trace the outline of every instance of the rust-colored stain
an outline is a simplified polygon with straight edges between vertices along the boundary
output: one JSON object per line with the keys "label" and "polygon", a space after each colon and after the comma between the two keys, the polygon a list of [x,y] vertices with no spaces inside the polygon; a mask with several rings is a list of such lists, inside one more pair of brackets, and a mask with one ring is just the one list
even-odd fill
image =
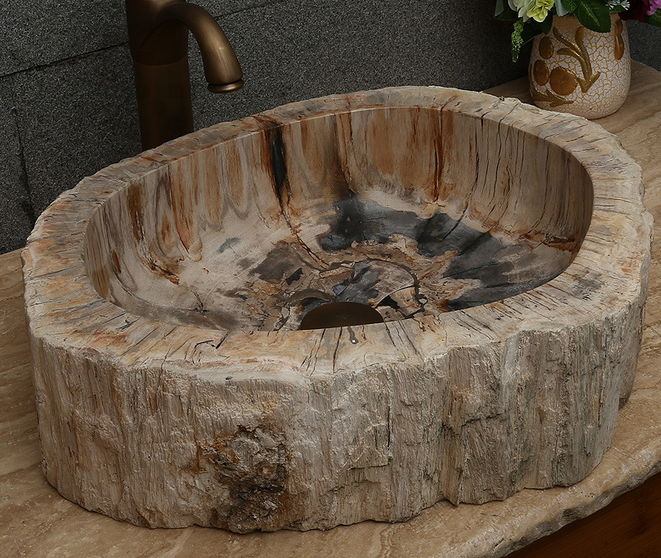
{"label": "rust-colored stain", "polygon": [[[242,213],[248,211],[246,195],[249,191],[246,187],[246,182],[254,180],[261,185],[258,161],[264,161],[263,150],[256,150],[256,141],[252,135],[233,142],[227,142],[223,144],[222,149],[219,153],[220,158],[219,165],[223,171],[221,175],[224,179],[220,185],[222,188],[221,192],[224,198],[225,203],[230,205],[237,212]],[[253,172],[254,176],[243,176],[243,160],[248,165],[254,165]],[[260,138],[264,137],[260,133]]]}
{"label": "rust-colored stain", "polygon": [[[391,175],[395,172],[396,154],[396,147],[395,142],[399,143],[393,133],[389,133],[389,121],[396,119],[395,113],[397,109],[378,109],[371,111],[359,112],[354,114],[351,121],[354,137],[354,148],[357,153],[357,161],[365,166],[360,170],[364,172],[372,168],[378,169],[381,176]],[[404,135],[411,137],[404,128]]]}
{"label": "rust-colored stain", "polygon": [[112,260],[114,268],[117,274],[121,274],[122,269],[118,254],[115,250],[112,250]]}
{"label": "rust-colored stain", "polygon": [[212,525],[223,528],[229,528],[237,532],[248,532],[273,522],[281,521],[280,516],[288,512],[285,505],[288,471],[288,459],[285,442],[282,433],[275,431],[265,424],[255,427],[241,427],[234,433],[218,438],[208,445],[198,443],[196,454],[196,468],[203,470],[211,470],[220,484],[227,486],[228,494],[226,498],[218,501],[212,513]]}
{"label": "rust-colored stain", "polygon": [[204,194],[204,214],[207,224],[214,228],[218,228],[220,224],[223,199],[223,194],[229,187],[227,177],[222,175],[220,169],[219,160],[220,156],[219,151],[224,144],[208,151],[204,159],[205,166],[203,175],[205,183],[202,185]]}
{"label": "rust-colored stain", "polygon": [[98,268],[94,270],[93,278],[95,287],[100,296],[104,298],[110,298],[110,287],[108,277],[104,268]]}
{"label": "rust-colored stain", "polygon": [[189,165],[193,168],[187,168],[189,174],[184,174],[179,165],[177,172],[173,169],[170,170],[170,196],[172,207],[172,214],[178,237],[186,250],[190,252],[197,239],[194,207],[195,209],[194,199],[196,186],[198,179],[195,166]]}
{"label": "rust-colored stain", "polygon": [[128,197],[128,207],[130,211],[133,236],[139,245],[143,243],[145,236],[142,225],[142,198],[141,191],[138,187],[134,186],[126,189],[126,194]]}

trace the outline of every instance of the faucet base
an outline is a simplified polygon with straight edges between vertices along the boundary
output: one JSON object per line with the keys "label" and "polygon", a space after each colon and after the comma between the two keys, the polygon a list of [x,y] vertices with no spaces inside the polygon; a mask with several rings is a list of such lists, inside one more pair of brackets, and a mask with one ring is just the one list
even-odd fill
{"label": "faucet base", "polygon": [[171,64],[151,65],[142,64],[134,61],[136,88],[140,118],[140,127],[143,149],[148,149],[175,138],[193,131],[193,122],[189,75],[188,59],[184,58]]}

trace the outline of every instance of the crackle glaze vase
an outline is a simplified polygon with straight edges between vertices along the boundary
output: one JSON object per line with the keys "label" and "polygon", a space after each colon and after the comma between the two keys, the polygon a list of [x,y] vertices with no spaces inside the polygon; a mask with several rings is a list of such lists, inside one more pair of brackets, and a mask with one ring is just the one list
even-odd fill
{"label": "crackle glaze vase", "polygon": [[605,117],[617,111],[625,101],[630,86],[631,66],[628,38],[626,26],[617,14],[611,14],[611,31],[607,33],[594,32],[582,26],[574,16],[554,17],[551,33],[535,37],[529,68],[530,90],[533,101],[541,108],[578,115],[591,119]]}

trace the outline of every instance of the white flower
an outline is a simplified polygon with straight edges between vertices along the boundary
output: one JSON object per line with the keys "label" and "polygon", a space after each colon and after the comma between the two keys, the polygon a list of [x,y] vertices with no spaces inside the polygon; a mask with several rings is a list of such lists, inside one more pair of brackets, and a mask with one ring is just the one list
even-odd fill
{"label": "white flower", "polygon": [[546,18],[554,5],[554,0],[536,0],[534,6],[528,11],[527,15],[532,18],[539,22],[543,22]]}
{"label": "white flower", "polygon": [[535,4],[535,0],[508,0],[508,3],[511,9],[517,12],[519,17],[525,22],[529,19],[528,12]]}

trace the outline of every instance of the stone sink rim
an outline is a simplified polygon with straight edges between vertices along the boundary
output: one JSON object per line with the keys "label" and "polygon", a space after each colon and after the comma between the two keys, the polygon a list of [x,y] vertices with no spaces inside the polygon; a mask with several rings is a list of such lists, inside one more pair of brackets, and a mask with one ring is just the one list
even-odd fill
{"label": "stone sink rim", "polygon": [[[55,309],[45,300],[43,281],[49,275],[64,272],[72,278],[67,295],[74,297],[77,309],[87,308],[86,316],[99,315],[93,334],[67,329],[56,334],[62,345],[102,352],[129,367],[138,364],[132,357],[130,336],[104,347],[100,340],[116,334],[110,325],[124,318],[130,330],[139,331],[143,327],[165,326],[162,322],[134,314],[101,297],[90,281],[81,255],[87,226],[95,211],[119,190],[160,166],[216,144],[260,131],[264,126],[259,122],[273,117],[284,124],[333,112],[375,108],[385,92],[392,94],[430,93],[451,94],[441,105],[452,106],[455,91],[468,94],[482,118],[499,119],[512,125],[518,115],[552,115],[552,122],[545,121],[539,138],[570,151],[592,178],[594,193],[593,220],[575,258],[563,273],[543,285],[504,300],[434,316],[415,317],[378,324],[351,327],[360,341],[366,331],[387,331],[390,338],[410,339],[421,335],[443,339],[432,352],[424,352],[424,358],[434,358],[454,347],[479,346],[485,343],[501,342],[525,331],[560,329],[589,322],[599,316],[600,300],[594,300],[587,312],[584,304],[579,307],[556,299],[558,293],[571,289],[582,269],[599,270],[614,277],[641,277],[625,291],[611,290],[611,313],[616,313],[643,289],[649,260],[652,218],[641,201],[644,189],[640,167],[622,148],[618,138],[596,124],[580,117],[547,111],[510,99],[434,86],[410,86],[334,95],[289,104],[237,121],[220,123],[109,166],[82,180],[75,188],[63,192],[40,216],[22,253],[28,314],[33,335],[48,325],[53,335],[53,321],[58,311],[69,312],[70,308]],[[162,366],[174,364],[179,371],[189,356],[195,362],[188,370],[194,374],[207,365],[230,365],[223,346],[248,344],[255,349],[231,364],[258,359],[277,362],[291,372],[303,372],[299,365],[278,356],[279,335],[296,336],[299,342],[314,340],[330,331],[348,340],[347,327],[305,331],[215,330],[196,326],[164,324],[169,330],[178,329],[196,349],[183,353],[179,350],[174,358],[165,357]],[[612,204],[631,208],[627,215],[641,219],[638,223],[619,223],[625,227],[614,242],[609,267],[595,260],[594,230],[598,223],[611,223],[621,215],[608,210]],[[559,307],[570,314],[562,323],[537,315],[528,315],[524,324],[503,312],[504,308],[538,307],[540,299],[551,315]],[[403,355],[392,342],[389,352],[379,355],[379,363],[412,357],[409,349]],[[600,137],[582,148],[577,147],[575,134],[590,130]],[[499,332],[476,329],[474,324],[499,323]],[[526,133],[541,132],[534,122],[519,126]],[[254,130],[246,131],[240,125],[253,121]],[[48,260],[38,256],[40,252],[48,255]],[[409,98],[401,106],[411,106]],[[68,248],[61,239],[69,239]]]}

